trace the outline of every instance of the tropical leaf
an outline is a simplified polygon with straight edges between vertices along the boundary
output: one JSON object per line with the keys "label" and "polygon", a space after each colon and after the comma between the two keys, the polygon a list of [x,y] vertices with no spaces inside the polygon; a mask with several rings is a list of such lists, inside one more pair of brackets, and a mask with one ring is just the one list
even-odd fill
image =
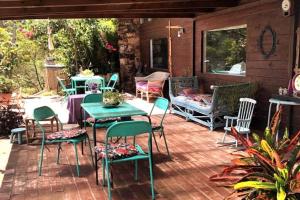
{"label": "tropical leaf", "polygon": [[280,157],[276,151],[273,151],[272,154],[272,158],[274,158],[276,165],[278,168],[283,169],[284,167],[284,166],[281,161]]}
{"label": "tropical leaf", "polygon": [[252,172],[254,173],[249,173],[240,179],[239,182],[245,181],[249,179],[253,179],[253,178],[257,179],[261,181],[265,181],[274,182],[276,181],[273,176],[270,175],[265,173],[259,172]]}
{"label": "tropical leaf", "polygon": [[250,188],[260,189],[269,190],[276,190],[276,188],[275,184],[270,182],[254,181],[246,181],[244,182],[240,182],[234,185],[234,189],[237,190],[245,189]]}
{"label": "tropical leaf", "polygon": [[260,160],[265,162],[266,163],[271,166],[273,166],[272,161],[264,156],[258,151],[254,149],[247,149],[246,152],[252,155],[253,155],[257,156]]}
{"label": "tropical leaf", "polygon": [[273,151],[274,151],[269,145],[267,141],[263,139],[262,141],[261,139],[261,148],[266,152],[267,152],[271,159],[272,158],[273,160]]}
{"label": "tropical leaf", "polygon": [[271,128],[271,133],[272,135],[276,135],[278,127],[279,127],[279,125],[281,117],[282,110],[282,106],[279,106],[279,108],[273,116],[272,120],[271,121],[271,125],[270,130]]}
{"label": "tropical leaf", "polygon": [[242,145],[246,147],[247,148],[249,148],[253,146],[253,144],[249,139],[245,139],[242,135],[238,133],[236,129],[233,127],[231,127],[231,133],[236,139],[242,143]]}
{"label": "tropical leaf", "polygon": [[284,149],[284,152],[288,152],[295,148],[295,147],[297,144],[299,140],[300,136],[300,131],[298,131],[298,133],[294,135],[290,141],[289,145]]}
{"label": "tropical leaf", "polygon": [[260,143],[261,139],[259,135],[255,133],[252,133],[252,137],[253,139],[256,143]]}
{"label": "tropical leaf", "polygon": [[285,200],[286,196],[286,192],[285,191],[281,186],[278,191],[277,189],[277,200]]}

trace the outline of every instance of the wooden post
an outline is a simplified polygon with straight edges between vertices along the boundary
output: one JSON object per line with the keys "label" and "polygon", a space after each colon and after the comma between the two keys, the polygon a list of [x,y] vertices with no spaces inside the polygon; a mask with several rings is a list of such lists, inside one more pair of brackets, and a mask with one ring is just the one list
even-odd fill
{"label": "wooden post", "polygon": [[169,18],[168,25],[166,28],[168,28],[168,67],[170,75],[171,78],[173,74],[173,68],[172,64],[173,66],[172,59],[172,44],[171,29],[183,29],[183,27],[179,26],[171,26],[171,22]]}
{"label": "wooden post", "polygon": [[171,78],[172,76],[172,45],[171,30],[171,22],[169,18],[168,25],[168,34],[169,44],[168,53],[169,51],[168,60],[168,65],[170,76]]}

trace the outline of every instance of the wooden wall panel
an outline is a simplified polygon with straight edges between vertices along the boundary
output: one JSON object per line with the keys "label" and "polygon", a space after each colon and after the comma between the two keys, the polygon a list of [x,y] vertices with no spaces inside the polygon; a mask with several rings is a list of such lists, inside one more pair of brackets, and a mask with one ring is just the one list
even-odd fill
{"label": "wooden wall panel", "polygon": [[[177,36],[177,30],[171,30],[172,42],[172,53],[173,71],[173,75],[176,76],[188,75],[192,75],[192,67],[193,61],[192,54],[193,42],[192,44],[193,36],[193,28],[192,30],[193,23],[193,19],[171,19],[171,24],[172,26],[176,25],[184,27],[185,32],[179,39]],[[141,51],[142,63],[150,67],[150,39],[161,38],[168,38],[168,29],[165,27],[168,26],[168,19],[153,19],[150,22],[146,21],[142,24],[140,29],[141,47]],[[148,70],[151,71],[151,69]]]}
{"label": "wooden wall panel", "polygon": [[[239,6],[241,7],[226,9],[229,11],[222,11],[213,15],[201,16],[196,20],[196,54],[195,58],[196,68],[196,74],[205,82],[205,86],[208,90],[210,84],[238,82],[253,81],[258,83],[260,88],[257,97],[258,103],[256,111],[256,120],[261,127],[266,126],[268,105],[269,105],[268,101],[272,94],[278,93],[278,87],[288,87],[289,74],[291,67],[289,63],[290,51],[290,42],[292,21],[290,17],[282,17],[280,2],[270,2],[249,6]],[[247,66],[246,76],[242,77],[223,75],[210,74],[202,73],[201,47],[202,43],[201,33],[206,30],[231,26],[247,24],[247,56],[246,60]],[[276,52],[268,59],[263,58],[258,48],[258,43],[257,41],[262,30],[266,25],[270,25],[277,35],[277,45]],[[271,40],[269,36],[265,36],[265,42],[266,46],[271,44]]]}

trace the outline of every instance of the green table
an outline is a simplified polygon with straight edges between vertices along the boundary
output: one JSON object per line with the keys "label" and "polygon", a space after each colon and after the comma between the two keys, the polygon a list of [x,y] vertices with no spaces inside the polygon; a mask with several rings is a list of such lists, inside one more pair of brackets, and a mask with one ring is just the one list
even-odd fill
{"label": "green table", "polygon": [[[114,118],[123,117],[142,116],[146,116],[151,124],[151,120],[147,113],[147,112],[144,111],[130,104],[126,103],[126,102],[121,104],[120,106],[112,108],[108,108],[104,107],[104,104],[99,102],[100,103],[82,103],[81,106],[90,116],[91,117],[95,118],[95,122],[96,121],[100,119]],[[94,146],[96,146],[96,123],[94,123],[93,126],[93,136]],[[98,166],[99,165],[95,164],[96,176],[96,184],[98,184]],[[95,152],[95,161],[97,161],[97,155]]]}
{"label": "green table", "polygon": [[81,86],[83,85],[80,86],[76,83],[81,82],[85,82],[86,80],[95,79],[100,79],[102,81],[102,85],[105,85],[105,81],[103,77],[99,76],[72,76],[71,79],[72,88],[76,89],[75,92],[76,95],[77,93],[77,89],[80,88],[85,88],[85,85]]}

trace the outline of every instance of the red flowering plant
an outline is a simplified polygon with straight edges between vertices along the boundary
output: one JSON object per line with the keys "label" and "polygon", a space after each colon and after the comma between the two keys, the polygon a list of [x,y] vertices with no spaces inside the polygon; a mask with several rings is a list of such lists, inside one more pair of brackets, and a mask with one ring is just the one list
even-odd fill
{"label": "red flowering plant", "polygon": [[34,35],[33,31],[30,30],[30,31],[27,30],[21,27],[20,26],[19,30],[23,35],[29,39],[32,39]]}
{"label": "red flowering plant", "polygon": [[231,161],[231,165],[225,167],[225,169],[219,174],[214,175],[210,177],[210,181],[224,182],[225,186],[233,188],[234,192],[226,199],[243,199],[248,200],[257,199],[272,200],[270,199],[285,200],[297,200],[300,196],[300,147],[299,143],[300,131],[290,138],[287,129],[285,131],[282,139],[278,140],[276,135],[278,134],[282,110],[281,106],[280,108],[273,117],[270,129],[268,126],[261,137],[256,134],[253,134],[253,140],[246,139],[242,136],[232,127],[232,134],[245,148],[245,152],[237,155],[235,153],[236,158]]}
{"label": "red flowering plant", "polygon": [[110,52],[117,51],[117,49],[113,47],[113,45],[107,42],[105,45],[105,49],[106,49]]}

